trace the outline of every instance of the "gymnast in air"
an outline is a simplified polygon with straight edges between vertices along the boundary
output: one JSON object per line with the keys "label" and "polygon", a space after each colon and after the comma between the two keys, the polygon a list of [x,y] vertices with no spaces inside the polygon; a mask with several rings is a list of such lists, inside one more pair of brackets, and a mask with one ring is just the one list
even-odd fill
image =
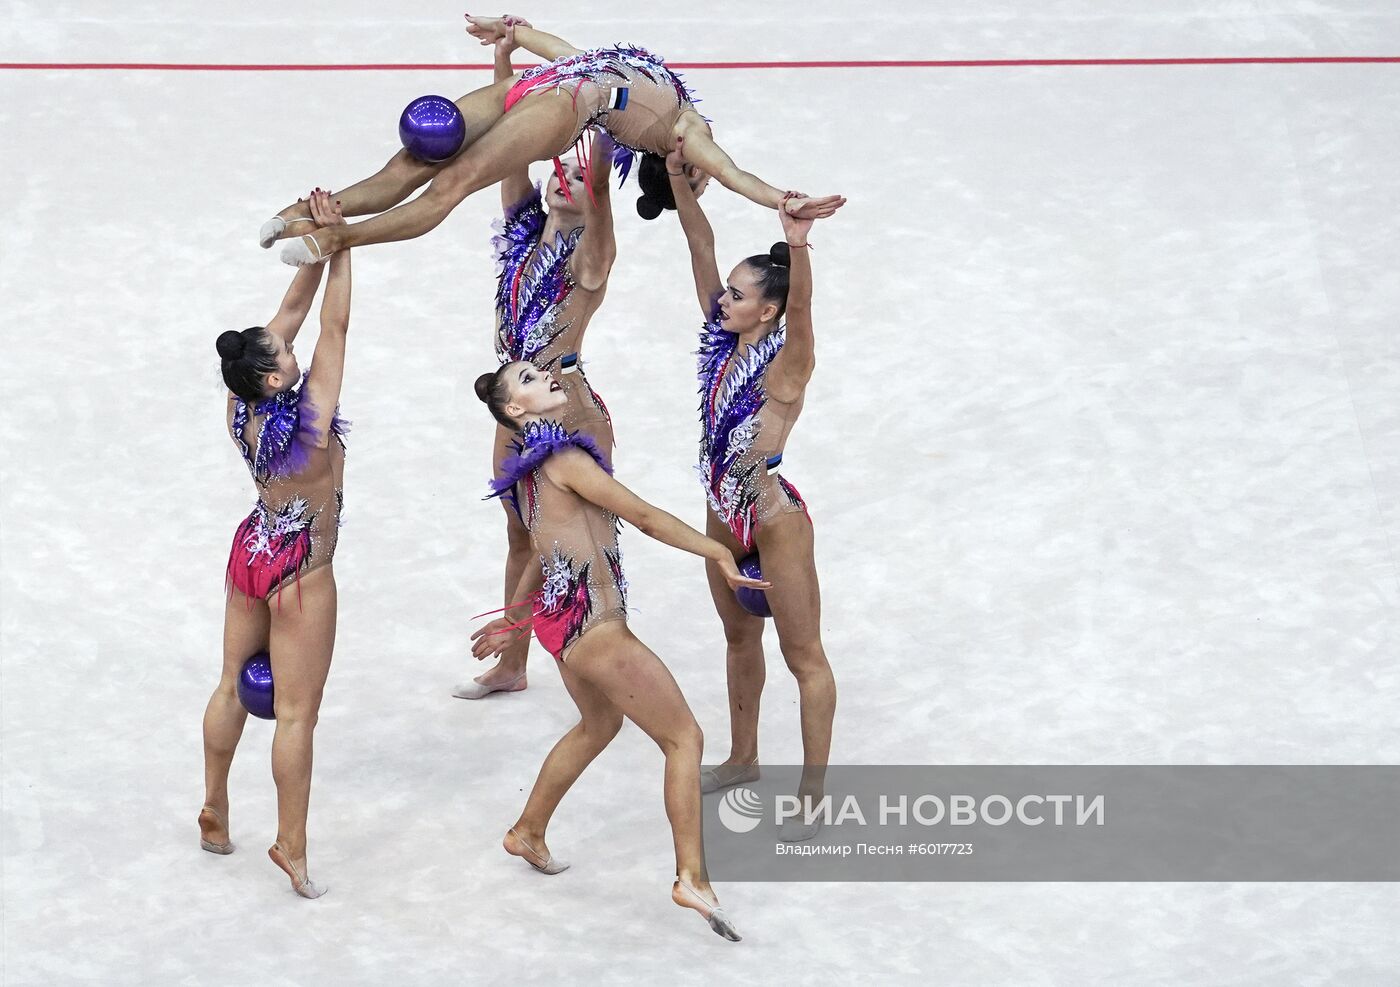
{"label": "gymnast in air", "polygon": [[[635,153],[666,154],[683,141],[688,161],[724,186],[760,205],[805,219],[828,218],[846,202],[841,196],[792,196],[739,167],[714,139],[709,122],[695,109],[696,98],[678,75],[647,50],[624,45],[581,50],[518,19],[467,16],[467,31],[484,44],[495,44],[512,31],[518,44],[549,62],[465,95],[455,103],[467,127],[461,150],[445,161],[429,162],[401,150],[375,175],[336,194],[347,216],[378,214],[366,221],[330,228],[304,229],[311,217],[302,201],[287,207],[263,225],[258,241],[265,247],[290,236],[281,253],[284,262],[295,265],[318,264],[342,248],[417,238],[436,227],[466,197],[502,180],[534,162],[553,159],[560,170],[560,157],[571,147],[580,147],[585,185],[597,163],[587,158],[585,135],[592,128],[604,129],[621,149],[613,160],[625,180]],[[424,184],[428,187],[410,203],[403,200]]]}

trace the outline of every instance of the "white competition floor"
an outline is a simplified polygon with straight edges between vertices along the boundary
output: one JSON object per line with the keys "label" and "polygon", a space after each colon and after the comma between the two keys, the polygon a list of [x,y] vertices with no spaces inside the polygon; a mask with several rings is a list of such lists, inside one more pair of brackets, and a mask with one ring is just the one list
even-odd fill
{"label": "white competition floor", "polygon": [[[344,187],[389,156],[400,107],[423,91],[455,96],[487,80],[484,71],[237,72],[0,70],[6,222],[0,240],[0,484],[3,488],[3,979],[6,984],[382,984],[491,983],[1400,984],[1400,891],[1383,884],[731,884],[718,887],[747,939],[733,946],[669,903],[670,845],[660,798],[661,755],[630,725],[561,807],[550,844],[576,866],[548,881],[498,850],[543,755],[573,715],[550,659],[537,649],[528,693],[467,704],[448,689],[472,673],[469,615],[498,605],[502,512],[482,501],[492,425],[470,390],[490,353],[492,191],[471,200],[428,238],[359,251],[344,409],[352,420],[338,646],[319,729],[310,833],[313,872],[332,892],[315,904],[296,899],[263,853],[276,831],[267,723],[250,721],[232,779],[235,856],[199,853],[200,715],[218,671],[224,561],[251,486],[224,429],[214,335],[267,320],[291,273],[253,242],[260,221],[312,185]],[[812,504],[824,594],[824,633],[840,689],[833,759],[845,763],[1395,763],[1400,529],[1400,64],[746,70],[689,71],[726,147],[776,184],[850,196],[846,209],[814,230],[818,369],[784,469]],[[1240,0],[889,3],[837,9],[783,0],[685,7],[541,2],[519,13],[581,45],[634,40],[677,60],[1400,55],[1400,13],[1389,3]],[[448,3],[131,4],[13,3],[0,42],[3,62],[485,62]],[[619,476],[646,497],[698,524],[692,351],[698,319],[677,223],[636,218],[631,184],[618,197],[620,260],[588,344],[591,376],[617,417]],[[728,751],[722,641],[697,562],[630,532],[624,541],[639,633],[670,664],[706,732],[709,759]],[[706,199],[726,264],[778,239],[776,218],[716,188]],[[773,764],[800,758],[794,687],[771,644],[761,752]]]}

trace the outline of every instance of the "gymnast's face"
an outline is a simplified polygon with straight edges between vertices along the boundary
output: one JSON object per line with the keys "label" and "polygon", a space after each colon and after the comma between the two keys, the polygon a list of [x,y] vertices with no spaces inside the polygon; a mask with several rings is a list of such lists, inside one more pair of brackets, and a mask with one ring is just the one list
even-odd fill
{"label": "gymnast's face", "polygon": [[269,395],[287,390],[294,386],[300,378],[300,372],[292,343],[274,331],[264,329],[265,341],[276,351],[277,370],[268,374],[265,380],[265,390]]}
{"label": "gymnast's face", "polygon": [[508,416],[517,421],[526,416],[544,416],[561,408],[567,403],[567,397],[562,386],[550,372],[539,369],[531,363],[522,361],[511,364],[505,375],[509,383],[509,398],[504,410]]}
{"label": "gymnast's face", "polygon": [[719,300],[720,320],[725,331],[742,334],[776,318],[779,307],[772,301],[764,298],[754,270],[748,263],[740,263],[731,271],[724,291]]}
{"label": "gymnast's face", "polygon": [[557,171],[552,173],[545,190],[545,201],[549,211],[560,210],[567,213],[578,214],[582,211],[582,201],[586,194],[581,167],[575,158],[563,163],[563,169],[568,181],[568,190],[573,199],[572,203],[565,197]]}

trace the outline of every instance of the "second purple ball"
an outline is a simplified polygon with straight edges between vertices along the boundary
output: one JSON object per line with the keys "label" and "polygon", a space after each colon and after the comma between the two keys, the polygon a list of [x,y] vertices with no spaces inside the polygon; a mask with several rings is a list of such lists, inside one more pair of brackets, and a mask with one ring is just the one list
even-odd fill
{"label": "second purple ball", "polygon": [[[764,591],[746,587],[738,587],[735,592],[738,601],[743,609],[756,616],[767,618],[773,616]],[[743,576],[759,580],[763,579],[758,553],[747,556],[739,562],[738,567]]]}
{"label": "second purple ball", "polygon": [[246,659],[239,676],[236,689],[239,700],[247,711],[257,717],[264,719],[275,719],[274,708],[274,686],[270,661],[270,657],[266,651],[260,651]]}

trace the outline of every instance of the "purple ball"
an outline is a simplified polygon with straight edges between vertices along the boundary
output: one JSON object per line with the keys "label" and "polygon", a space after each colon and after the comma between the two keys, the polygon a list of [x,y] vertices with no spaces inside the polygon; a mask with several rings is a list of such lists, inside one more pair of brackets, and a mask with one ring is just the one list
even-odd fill
{"label": "purple ball", "polygon": [[[738,587],[735,592],[739,603],[744,610],[756,616],[767,618],[772,616],[764,591],[746,587]],[[759,557],[756,553],[747,556],[739,562],[738,567],[743,576],[754,579],[763,579]]]}
{"label": "purple ball", "polygon": [[399,135],[403,146],[416,158],[424,162],[433,163],[444,161],[456,154],[463,144],[466,134],[465,122],[455,103],[445,97],[426,94],[411,101],[402,113],[399,123]]}
{"label": "purple ball", "polygon": [[275,719],[273,702],[274,688],[270,659],[268,652],[258,652],[248,658],[241,669],[237,684],[237,693],[240,701],[246,710],[253,715],[265,719]]}

